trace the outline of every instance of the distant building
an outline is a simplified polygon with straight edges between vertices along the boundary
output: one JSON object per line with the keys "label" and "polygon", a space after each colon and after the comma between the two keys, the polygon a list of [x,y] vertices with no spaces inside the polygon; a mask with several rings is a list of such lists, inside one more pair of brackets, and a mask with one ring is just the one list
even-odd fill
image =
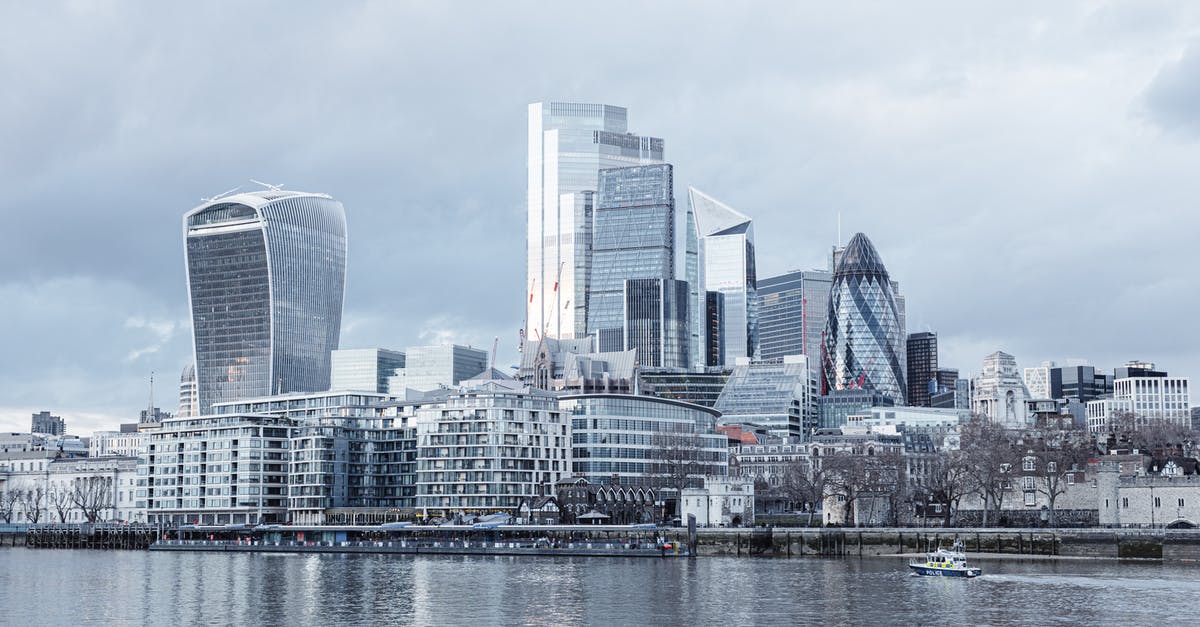
{"label": "distant building", "polygon": [[461,381],[472,377],[488,368],[488,355],[487,351],[465,346],[447,344],[430,346],[408,347],[405,353],[405,366],[395,370],[395,374],[388,378],[388,393],[403,397],[407,395],[409,390],[422,393],[445,387],[457,385]]}
{"label": "distant building", "polygon": [[761,427],[773,435],[803,437],[818,426],[816,378],[804,355],[794,355],[771,360],[739,359],[714,408],[721,413],[720,425],[739,424]]}
{"label": "distant building", "polygon": [[759,346],[758,302],[753,225],[751,218],[693,187],[688,187],[689,203],[694,216],[697,230],[701,287],[704,291],[722,293],[720,336],[723,363],[715,365],[733,366],[737,357],[757,357]]}
{"label": "distant building", "polygon": [[146,433],[132,432],[99,431],[93,433],[88,443],[88,457],[107,457],[116,456],[136,458],[145,453],[145,444],[147,437]]}
{"label": "distant building", "polygon": [[790,273],[758,280],[760,355],[762,359],[774,359],[789,355],[806,355],[809,359],[809,365],[815,372],[820,368],[821,338],[824,331],[832,280],[831,272],[819,270],[791,271]]}
{"label": "distant building", "polygon": [[0,454],[0,501],[15,492],[40,495],[35,499],[18,499],[12,512],[12,523],[20,524],[39,523],[75,524],[93,522],[146,522],[145,500],[136,495],[142,490],[137,486],[137,459],[133,457],[101,457],[97,458],[59,457],[40,452],[14,452]]}
{"label": "distant building", "polygon": [[938,392],[938,351],[937,334],[930,332],[919,332],[908,335],[906,344],[907,360],[908,405],[918,407],[932,407],[931,397]]}
{"label": "distant building", "polygon": [[857,389],[873,390],[892,399],[894,404],[904,404],[907,392],[905,334],[903,318],[892,282],[882,261],[869,239],[863,233],[857,233],[839,256],[833,278],[822,355],[822,394]]}
{"label": "distant building", "polygon": [[641,369],[657,369],[686,370],[692,365],[689,351],[690,331],[688,298],[689,290],[687,282],[663,279],[633,279],[624,281],[623,350],[636,350]]}
{"label": "distant building", "polygon": [[892,398],[874,390],[864,389],[850,389],[848,390],[835,390],[827,395],[818,398],[818,409],[819,427],[823,429],[836,428],[847,425],[848,416],[858,414],[873,407],[883,407],[895,405]]}
{"label": "distant building", "polygon": [[535,341],[525,341],[518,377],[525,384],[539,389],[575,393],[636,393],[638,385],[637,350],[605,353],[592,352],[593,339],[560,340],[552,338],[545,338]]}
{"label": "distant building", "polygon": [[1050,361],[1044,361],[1040,367],[1026,367],[1023,371],[1023,379],[1028,392],[1031,399],[1051,399],[1056,397],[1051,395],[1050,370],[1056,367],[1054,362]]}
{"label": "distant building", "polygon": [[189,417],[199,415],[199,406],[196,375],[194,364],[188,364],[183,370],[180,378],[179,401],[178,410],[176,414],[177,417]]}
{"label": "distant building", "polygon": [[[635,280],[670,281],[675,278],[675,211],[673,170],[669,163],[600,169],[598,190],[592,224],[591,263],[587,301],[587,333],[596,337],[598,352],[614,352],[631,348],[636,339],[631,336],[627,316],[633,308],[639,320],[654,319],[649,302],[652,283],[638,283],[631,292],[626,282]],[[684,321],[683,333],[687,333],[687,284],[683,284],[681,297],[675,297],[675,289],[668,290],[665,299],[659,282],[659,306],[652,309],[660,310],[665,300],[675,305],[670,319]],[[674,350],[686,354],[688,338],[684,336],[683,346]],[[649,348],[653,344],[639,336],[642,344]],[[658,320],[662,320],[661,311],[654,311]],[[644,364],[649,360],[640,355]]]}
{"label": "distant building", "polygon": [[969,400],[959,398],[959,373],[957,369],[937,368],[935,375],[935,385],[930,396],[930,407],[947,408],[970,409]]}
{"label": "distant building", "polygon": [[1082,403],[1086,403],[1112,394],[1113,388],[1113,376],[1097,372],[1093,366],[1074,366],[1064,367],[1050,366],[1048,370],[1049,379],[1048,384],[1050,393],[1044,398],[1059,399],[1075,399]]}
{"label": "distant building", "polygon": [[328,195],[270,189],[211,199],[183,216],[185,263],[192,325],[199,414],[207,414],[213,403],[276,393],[320,391],[329,388],[330,351],[339,347],[347,249],[345,212],[343,206]]}
{"label": "distant building", "polygon": [[385,393],[389,392],[389,378],[395,375],[397,369],[404,368],[406,364],[405,353],[381,348],[367,348],[365,349],[342,349],[331,351],[331,364],[330,390],[353,390]]}
{"label": "distant building", "polygon": [[640,373],[641,393],[662,398],[687,402],[711,408],[715,405],[733,371],[723,367],[714,367],[701,372],[685,372],[653,371]]}
{"label": "distant building", "polygon": [[32,415],[31,428],[31,433],[50,435],[65,435],[65,422],[61,417],[52,415],[47,411],[42,411]]}
{"label": "distant building", "polygon": [[713,368],[732,367],[726,365],[724,348],[725,326],[725,299],[723,293],[712,291],[703,291],[704,301],[704,306],[702,310],[703,331],[704,339],[701,344],[704,358],[702,364],[704,368]]}
{"label": "distant building", "polygon": [[[1138,426],[1155,421],[1166,421],[1190,428],[1192,419],[1188,377],[1172,377],[1163,372],[1150,369],[1138,369],[1131,371],[1146,375],[1119,378],[1114,381],[1113,393],[1111,399],[1098,399],[1087,403],[1088,430],[1093,433],[1107,433],[1114,429],[1116,419],[1125,414],[1131,415]],[[1127,373],[1131,370],[1117,369],[1117,373]]]}
{"label": "distant building", "polygon": [[1031,424],[1027,412],[1026,401],[1028,397],[1022,378],[1018,373],[1016,361],[1012,355],[999,351],[985,357],[981,374],[975,381],[972,402],[972,411],[1008,428],[1023,428]]}
{"label": "distant building", "polygon": [[680,514],[682,520],[687,520],[690,515],[695,516],[697,525],[703,527],[732,527],[753,526],[755,518],[755,493],[753,480],[734,477],[721,476],[719,477],[704,477],[703,486],[682,489],[680,496],[681,502]]}

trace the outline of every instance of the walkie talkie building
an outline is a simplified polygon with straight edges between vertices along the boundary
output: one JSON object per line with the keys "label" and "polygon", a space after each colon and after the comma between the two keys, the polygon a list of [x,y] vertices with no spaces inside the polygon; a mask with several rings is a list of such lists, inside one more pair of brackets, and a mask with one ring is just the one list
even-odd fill
{"label": "walkie talkie building", "polygon": [[188,212],[183,219],[186,268],[193,333],[196,383],[199,413],[210,413],[213,403],[278,393],[323,391],[330,386],[330,352],[338,348],[344,292],[347,244],[344,206],[327,195],[270,189],[214,199]]}
{"label": "walkie talkie building", "polygon": [[821,395],[837,390],[864,389],[875,391],[892,399],[896,405],[904,405],[906,389],[906,368],[905,331],[889,275],[873,245],[863,233],[857,233],[840,255],[833,274],[822,352]]}

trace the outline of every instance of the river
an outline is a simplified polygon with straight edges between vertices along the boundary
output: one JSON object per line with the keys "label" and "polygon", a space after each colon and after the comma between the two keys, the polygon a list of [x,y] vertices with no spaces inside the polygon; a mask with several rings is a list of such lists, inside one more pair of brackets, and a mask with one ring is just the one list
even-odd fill
{"label": "river", "polygon": [[279,624],[518,625],[592,624],[596,625],[911,624],[1148,624],[1192,619],[1200,608],[1200,566],[1081,560],[981,561],[986,576],[973,580],[911,577],[902,558],[792,559],[717,558],[680,559],[241,554],[110,551],[33,550],[0,547],[0,625],[102,624],[107,625]]}

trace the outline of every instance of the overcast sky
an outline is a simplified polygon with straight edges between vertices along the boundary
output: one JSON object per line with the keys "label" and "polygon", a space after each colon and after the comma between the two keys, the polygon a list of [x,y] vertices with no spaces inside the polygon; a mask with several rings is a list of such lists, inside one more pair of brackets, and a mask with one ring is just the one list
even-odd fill
{"label": "overcast sky", "polygon": [[450,340],[488,348],[500,336],[500,367],[514,363],[524,301],[525,106],[538,99],[601,102],[629,107],[631,132],[662,137],[679,183],[695,185],[755,219],[760,278],[796,268],[824,267],[841,212],[844,238],[865,231],[907,297],[909,329],[939,332],[942,365],[977,373],[987,352],[1006,350],[1023,366],[1080,359],[1109,369],[1129,359],[1151,360],[1175,374],[1200,376],[1197,270],[1200,260],[1200,5],[1188,2],[938,3],[664,3],[302,3],[5,2],[0,9],[0,430],[28,430],[30,413],[44,408],[67,418],[69,431],[83,435],[133,419],[147,403],[149,374],[157,372],[156,404],[175,411],[180,370],[192,359],[180,217],[201,199],[256,179],[335,196],[347,207],[350,249],[342,347],[405,346]]}

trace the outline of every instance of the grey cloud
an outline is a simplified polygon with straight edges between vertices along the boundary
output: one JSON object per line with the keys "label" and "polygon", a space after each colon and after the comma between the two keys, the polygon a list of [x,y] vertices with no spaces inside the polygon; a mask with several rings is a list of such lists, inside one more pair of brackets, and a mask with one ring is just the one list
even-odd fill
{"label": "grey cloud", "polygon": [[1179,129],[1193,135],[1200,132],[1200,47],[1193,43],[1185,48],[1179,58],[1166,62],[1154,77],[1146,90],[1145,103],[1151,118],[1160,125],[1169,130]]}

